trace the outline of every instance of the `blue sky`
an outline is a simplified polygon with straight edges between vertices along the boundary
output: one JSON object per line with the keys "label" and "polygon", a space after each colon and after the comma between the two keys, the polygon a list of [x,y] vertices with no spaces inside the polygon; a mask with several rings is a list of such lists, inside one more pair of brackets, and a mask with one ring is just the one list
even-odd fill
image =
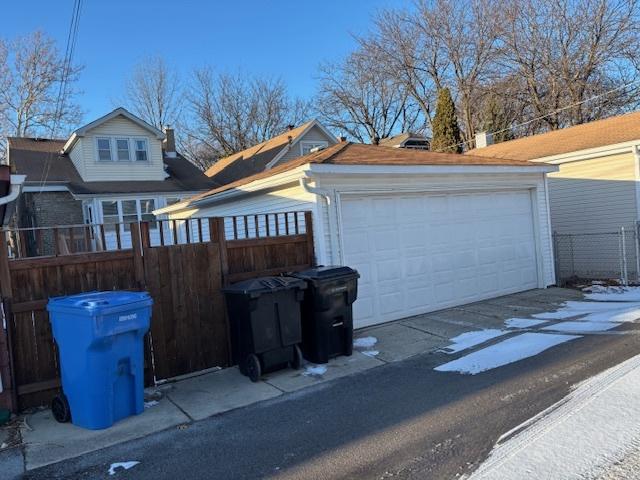
{"label": "blue sky", "polygon": [[[75,61],[85,66],[78,86],[83,92],[80,100],[85,112],[85,120],[90,120],[107,112],[114,106],[114,100],[120,97],[125,77],[135,63],[146,56],[161,54],[182,73],[186,74],[196,67],[207,63],[222,71],[239,71],[283,77],[293,94],[308,97],[314,92],[316,67],[321,61],[341,58],[356,46],[351,34],[363,34],[370,28],[372,15],[378,10],[407,4],[407,0],[262,0],[201,1],[137,0],[84,0]],[[59,42],[60,51],[64,50],[73,4],[73,0],[11,0],[3,5],[2,36],[10,38],[38,29],[45,31]]]}

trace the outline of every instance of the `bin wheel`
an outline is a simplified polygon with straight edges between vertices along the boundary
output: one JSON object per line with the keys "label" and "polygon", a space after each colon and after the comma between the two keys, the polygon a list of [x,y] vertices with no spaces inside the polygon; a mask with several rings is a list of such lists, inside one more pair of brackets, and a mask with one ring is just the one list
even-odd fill
{"label": "bin wheel", "polygon": [[262,372],[261,371],[261,367],[259,359],[255,354],[251,354],[246,357],[245,362],[245,368],[246,374],[252,382],[256,382],[260,381]]}
{"label": "bin wheel", "polygon": [[299,346],[298,345],[294,345],[294,352],[293,359],[290,363],[291,368],[298,370],[302,368],[303,360],[302,352],[301,351]]}
{"label": "bin wheel", "polygon": [[71,419],[71,413],[68,401],[64,394],[61,394],[54,397],[51,404],[51,409],[54,417],[57,422],[61,423],[68,423]]}

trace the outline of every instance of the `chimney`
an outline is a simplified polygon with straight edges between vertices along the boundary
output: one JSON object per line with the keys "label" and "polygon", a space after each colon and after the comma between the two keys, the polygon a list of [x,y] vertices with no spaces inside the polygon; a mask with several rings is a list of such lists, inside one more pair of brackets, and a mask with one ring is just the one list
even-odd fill
{"label": "chimney", "polygon": [[175,140],[174,129],[168,126],[164,128],[165,138],[163,142],[163,146],[165,153],[166,157],[174,158],[178,155],[176,153]]}
{"label": "chimney", "polygon": [[290,131],[294,129],[295,127],[296,126],[292,124],[288,124],[290,125],[287,125],[287,129]]}
{"label": "chimney", "polygon": [[373,140],[373,144],[375,145],[379,145],[380,139],[380,137],[376,136],[375,136]]}
{"label": "chimney", "polygon": [[480,132],[475,135],[475,148],[483,148],[493,144],[493,137],[492,133],[484,132]]}
{"label": "chimney", "polygon": [[339,137],[339,139],[341,143],[345,143],[347,141],[347,137],[346,136],[343,136]]}

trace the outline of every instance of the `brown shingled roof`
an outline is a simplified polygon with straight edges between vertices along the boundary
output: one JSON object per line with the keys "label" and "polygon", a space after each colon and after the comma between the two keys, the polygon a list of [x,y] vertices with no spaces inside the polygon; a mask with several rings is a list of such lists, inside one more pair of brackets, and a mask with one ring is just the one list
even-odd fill
{"label": "brown shingled roof", "polygon": [[529,167],[540,166],[531,162],[519,160],[480,157],[450,153],[442,153],[411,149],[405,149],[346,142],[342,142],[317,152],[302,156],[266,171],[253,175],[193,197],[189,200],[197,200],[245,185],[249,183],[291,170],[306,164],[362,165],[466,165],[489,166],[522,166]]}
{"label": "brown shingled roof", "polygon": [[549,132],[500,143],[481,148],[470,150],[467,154],[478,156],[487,156],[501,158],[510,158],[524,160],[530,160],[582,150],[631,141],[640,139],[640,111],[630,113]]}
{"label": "brown shingled roof", "polygon": [[289,143],[290,139],[293,141],[307,129],[314,122],[312,120],[284,133],[232,155],[223,158],[219,160],[204,173],[219,184],[224,185],[254,174],[263,171],[269,162],[275,158]]}
{"label": "brown shingled roof", "polygon": [[65,185],[72,193],[81,194],[114,193],[139,193],[191,191],[206,190],[218,185],[206,176],[186,159],[180,156],[173,158],[165,157],[164,162],[169,179],[157,181],[99,181],[85,182],[79,174],[69,157],[59,153],[66,141],[57,139],[38,139],[18,137],[8,137],[9,159],[14,173],[26,175],[26,184],[39,185],[45,180],[44,185]]}

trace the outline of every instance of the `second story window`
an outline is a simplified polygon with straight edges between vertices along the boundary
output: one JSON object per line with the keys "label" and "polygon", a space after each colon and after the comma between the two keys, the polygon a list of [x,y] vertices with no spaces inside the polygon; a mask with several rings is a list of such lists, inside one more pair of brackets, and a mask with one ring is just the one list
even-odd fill
{"label": "second story window", "polygon": [[135,139],[135,161],[147,161],[148,157],[147,152],[147,143],[145,139]]}
{"label": "second story window", "polygon": [[130,159],[129,139],[125,138],[116,138],[117,152],[117,157],[118,161],[129,161]]}
{"label": "second story window", "polygon": [[111,146],[110,138],[97,138],[97,142],[98,158],[101,161],[112,161],[112,157]]}

